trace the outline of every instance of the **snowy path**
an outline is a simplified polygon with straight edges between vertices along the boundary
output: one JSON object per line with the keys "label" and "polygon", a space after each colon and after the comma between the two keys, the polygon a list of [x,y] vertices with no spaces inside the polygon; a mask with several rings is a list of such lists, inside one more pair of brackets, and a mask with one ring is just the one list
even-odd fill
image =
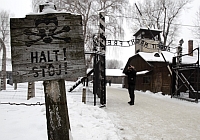
{"label": "snowy path", "polygon": [[153,94],[150,94],[137,91],[135,93],[136,96],[135,105],[133,106],[128,105],[129,97],[126,89],[124,89],[113,87],[107,87],[107,105],[104,109],[108,114],[108,115],[115,125],[119,132],[118,133],[122,140],[200,140],[200,106],[195,103],[193,103],[176,99],[172,99],[168,96],[157,96]]}

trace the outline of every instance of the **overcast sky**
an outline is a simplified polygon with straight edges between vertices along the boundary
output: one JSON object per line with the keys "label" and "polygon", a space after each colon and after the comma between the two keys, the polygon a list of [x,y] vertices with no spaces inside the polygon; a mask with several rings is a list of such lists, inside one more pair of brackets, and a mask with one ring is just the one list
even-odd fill
{"label": "overcast sky", "polygon": [[10,13],[14,14],[14,17],[24,17],[24,16],[32,11],[31,5],[31,1],[33,0],[0,0],[0,10],[6,10],[10,11]]}

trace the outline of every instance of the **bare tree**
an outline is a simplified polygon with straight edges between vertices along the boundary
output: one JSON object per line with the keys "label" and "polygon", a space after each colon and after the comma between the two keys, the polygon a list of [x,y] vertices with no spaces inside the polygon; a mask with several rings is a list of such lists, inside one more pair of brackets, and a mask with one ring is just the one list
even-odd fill
{"label": "bare tree", "polygon": [[200,40],[200,6],[197,12],[196,11],[196,16],[194,20],[194,27],[196,27],[191,29],[193,30],[191,30],[197,40]]}
{"label": "bare tree", "polygon": [[[180,15],[183,10],[186,10],[187,7],[186,6],[192,1],[190,0],[154,0],[148,1],[150,0],[145,0],[143,1],[142,1],[137,4],[140,10],[141,14],[137,11],[137,8],[133,8],[133,14],[132,14],[135,18],[136,19],[134,23],[137,25],[137,28],[143,26],[151,28],[158,29],[162,30],[163,43],[166,47],[167,46],[171,45],[177,35],[178,29],[178,24],[176,24]],[[142,13],[142,18],[141,16]]]}
{"label": "bare tree", "polygon": [[6,90],[6,45],[4,44],[7,44],[9,40],[9,19],[10,15],[9,12],[3,10],[1,11],[0,12],[0,53],[3,49],[2,64],[2,69],[0,77],[1,81],[1,84],[0,91],[1,89]]}
{"label": "bare tree", "polygon": [[[110,34],[109,35],[120,33],[123,33],[123,29],[122,27],[117,20],[116,15],[116,13],[121,14],[123,14],[124,5],[128,4],[128,0],[52,0],[55,4],[57,8],[57,10],[60,10],[77,14],[82,15],[83,31],[85,46],[87,50],[92,50],[92,44],[91,46],[92,41],[92,37],[94,34],[98,34],[98,24],[99,12],[101,11],[105,12],[106,16],[108,17],[108,21],[106,21],[106,28]],[[33,9],[37,9],[39,4],[45,0],[32,0],[33,5]],[[33,10],[36,11],[38,10]]]}

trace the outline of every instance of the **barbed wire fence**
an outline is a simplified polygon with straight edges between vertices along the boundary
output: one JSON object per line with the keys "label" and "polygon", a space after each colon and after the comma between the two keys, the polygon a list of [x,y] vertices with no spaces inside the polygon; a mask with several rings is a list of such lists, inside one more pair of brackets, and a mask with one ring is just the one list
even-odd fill
{"label": "barbed wire fence", "polygon": [[[0,105],[4,105],[19,106],[41,106],[45,105],[45,94],[44,94],[42,85],[37,83],[35,89],[36,87],[36,95],[34,98],[38,100],[38,101],[35,102],[27,100],[27,94],[26,96],[27,91],[27,87],[23,86],[28,84],[26,84],[25,82],[25,84],[21,84],[19,85],[17,90],[11,89],[13,87],[11,87],[6,90],[0,91]],[[73,92],[67,92],[66,94],[73,99],[78,102],[83,102],[81,101],[82,97],[82,90],[84,86],[85,85],[81,85]],[[95,104],[94,103],[94,96],[92,92],[92,83],[88,84],[88,87],[85,88],[87,89],[86,96],[86,104],[91,105]],[[69,81],[65,81],[68,82],[73,83],[75,82]],[[67,86],[66,88],[68,88]],[[99,102],[98,104],[100,104]],[[30,102],[32,103],[29,103]]]}

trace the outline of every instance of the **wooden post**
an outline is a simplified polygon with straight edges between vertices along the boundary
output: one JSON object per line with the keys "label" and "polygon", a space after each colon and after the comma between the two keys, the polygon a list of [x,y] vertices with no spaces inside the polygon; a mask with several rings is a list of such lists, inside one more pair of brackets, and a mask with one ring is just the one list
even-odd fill
{"label": "wooden post", "polygon": [[67,105],[66,94],[65,83],[63,79],[59,80],[44,81],[44,90],[45,94],[46,110],[47,127],[48,133],[48,140],[69,140],[69,135],[70,125],[68,113],[68,109]]}
{"label": "wooden post", "polygon": [[82,103],[83,101],[85,105],[86,103],[86,88],[84,86],[82,93]]}
{"label": "wooden post", "polygon": [[29,100],[31,98],[35,97],[35,82],[28,82],[28,87],[27,100]]}
{"label": "wooden post", "polygon": [[14,90],[17,90],[17,84],[18,83],[14,82]]}
{"label": "wooden post", "polygon": [[6,76],[7,78],[6,71],[6,47],[2,39],[0,37],[0,45],[1,45],[3,50],[2,65],[2,69],[0,75],[1,85],[0,90],[6,90]]}

